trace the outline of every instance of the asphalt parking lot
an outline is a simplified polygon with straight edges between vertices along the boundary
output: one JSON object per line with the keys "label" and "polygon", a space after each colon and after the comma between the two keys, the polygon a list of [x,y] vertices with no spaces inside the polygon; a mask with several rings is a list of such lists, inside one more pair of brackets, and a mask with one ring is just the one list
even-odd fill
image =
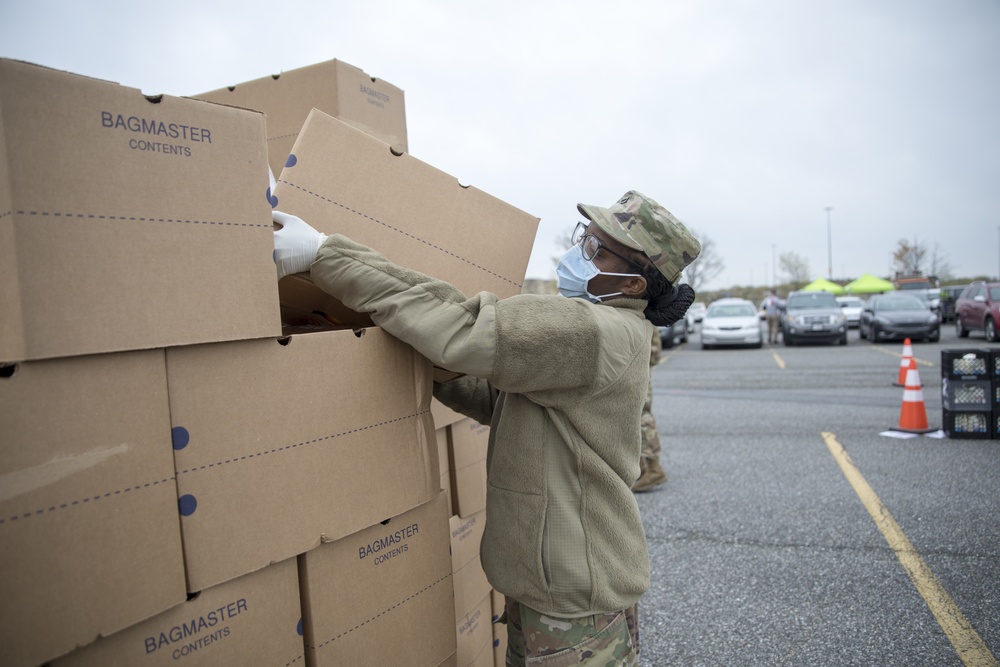
{"label": "asphalt parking lot", "polygon": [[[666,352],[653,373],[654,407],[663,446],[661,461],[670,478],[664,486],[637,496],[647,533],[652,567],[652,585],[640,604],[641,665],[664,665],[881,665],[997,665],[1000,637],[1000,440],[896,439],[879,434],[899,426],[904,388],[896,386],[903,344],[863,342],[852,329],[848,346],[765,346],[761,349],[700,349],[698,335]],[[941,427],[941,349],[991,347],[981,336],[957,340],[953,325],[944,325],[940,343],[913,343],[929,423]]]}

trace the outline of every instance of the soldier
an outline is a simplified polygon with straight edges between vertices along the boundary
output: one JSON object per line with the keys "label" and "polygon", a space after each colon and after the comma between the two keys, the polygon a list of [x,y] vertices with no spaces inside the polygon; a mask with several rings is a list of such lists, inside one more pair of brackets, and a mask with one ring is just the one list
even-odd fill
{"label": "soldier", "polygon": [[638,660],[637,602],[649,586],[649,564],[643,524],[630,488],[639,475],[641,406],[649,381],[649,337],[656,326],[680,321],[695,295],[689,285],[676,285],[684,268],[700,253],[700,244],[672,214],[652,199],[632,190],[609,208],[579,204],[577,208],[589,223],[580,223],[557,269],[560,295],[523,294],[504,299],[484,292],[468,297],[452,285],[393,263],[377,252],[338,234],[326,237],[300,219],[276,211],[275,256],[279,276],[309,270],[312,281],[353,310],[368,313],[377,325],[411,345],[437,365],[465,375],[434,387],[434,395],[450,408],[491,426],[488,454],[486,521],[480,551],[483,568],[493,588],[505,595],[508,630],[507,665],[524,665],[526,660],[547,664],[566,659],[585,665],[636,665]]}
{"label": "soldier", "polygon": [[633,492],[643,492],[648,491],[666,482],[668,477],[662,469],[660,462],[661,445],[655,418],[652,412],[652,369],[660,363],[662,343],[658,330],[655,330],[651,343],[650,366],[650,378],[641,420],[642,448],[640,462],[640,475],[632,487]]}

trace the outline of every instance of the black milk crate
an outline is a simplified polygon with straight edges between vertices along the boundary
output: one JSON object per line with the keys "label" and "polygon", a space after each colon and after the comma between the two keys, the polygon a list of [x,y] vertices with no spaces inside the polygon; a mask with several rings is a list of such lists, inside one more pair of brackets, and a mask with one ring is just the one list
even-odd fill
{"label": "black milk crate", "polygon": [[941,386],[942,408],[956,412],[967,411],[973,412],[992,411],[995,399],[994,382],[987,380],[957,380],[943,377]]}
{"label": "black milk crate", "polygon": [[989,366],[990,372],[995,381],[996,380],[1000,381],[1000,349],[991,349],[991,358]]}
{"label": "black milk crate", "polygon": [[1000,439],[1000,410],[996,410],[992,413],[991,420],[991,438],[996,439]]}
{"label": "black milk crate", "polygon": [[997,362],[993,357],[993,350],[986,348],[975,348],[973,349],[947,349],[941,351],[941,366],[943,378],[963,380],[988,380],[994,377],[993,370]]}
{"label": "black milk crate", "polygon": [[995,428],[994,413],[990,411],[973,412],[963,411],[959,412],[943,409],[943,429],[950,439],[991,439]]}

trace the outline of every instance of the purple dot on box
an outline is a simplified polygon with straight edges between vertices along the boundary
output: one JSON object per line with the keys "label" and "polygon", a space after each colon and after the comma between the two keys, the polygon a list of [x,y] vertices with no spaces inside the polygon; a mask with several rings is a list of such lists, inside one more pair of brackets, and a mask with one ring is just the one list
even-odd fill
{"label": "purple dot on box", "polygon": [[186,428],[178,426],[171,429],[172,445],[174,450],[182,450],[189,444],[190,436]]}
{"label": "purple dot on box", "polygon": [[298,635],[301,636],[303,635],[303,625],[301,617],[298,621],[296,630]]}
{"label": "purple dot on box", "polygon": [[197,499],[192,495],[186,494],[179,497],[178,501],[179,511],[182,516],[189,516],[193,514],[197,508]]}
{"label": "purple dot on box", "polygon": [[266,191],[266,198],[270,205],[271,205],[272,209],[278,207],[278,198],[272,194],[270,186]]}
{"label": "purple dot on box", "polygon": [[293,154],[289,154],[284,167],[294,167],[297,163],[297,157]]}

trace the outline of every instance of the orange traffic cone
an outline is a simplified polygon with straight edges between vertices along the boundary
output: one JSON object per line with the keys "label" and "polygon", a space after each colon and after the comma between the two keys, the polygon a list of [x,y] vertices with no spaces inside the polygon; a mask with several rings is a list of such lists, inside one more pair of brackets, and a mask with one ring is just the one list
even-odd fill
{"label": "orange traffic cone", "polygon": [[898,427],[891,430],[913,433],[926,433],[936,430],[928,426],[928,421],[923,397],[921,384],[915,360],[911,357],[906,375],[903,399]]}
{"label": "orange traffic cone", "polygon": [[895,386],[905,386],[907,373],[910,366],[910,360],[913,359],[911,340],[907,337],[904,341],[903,351],[897,379],[894,383]]}

